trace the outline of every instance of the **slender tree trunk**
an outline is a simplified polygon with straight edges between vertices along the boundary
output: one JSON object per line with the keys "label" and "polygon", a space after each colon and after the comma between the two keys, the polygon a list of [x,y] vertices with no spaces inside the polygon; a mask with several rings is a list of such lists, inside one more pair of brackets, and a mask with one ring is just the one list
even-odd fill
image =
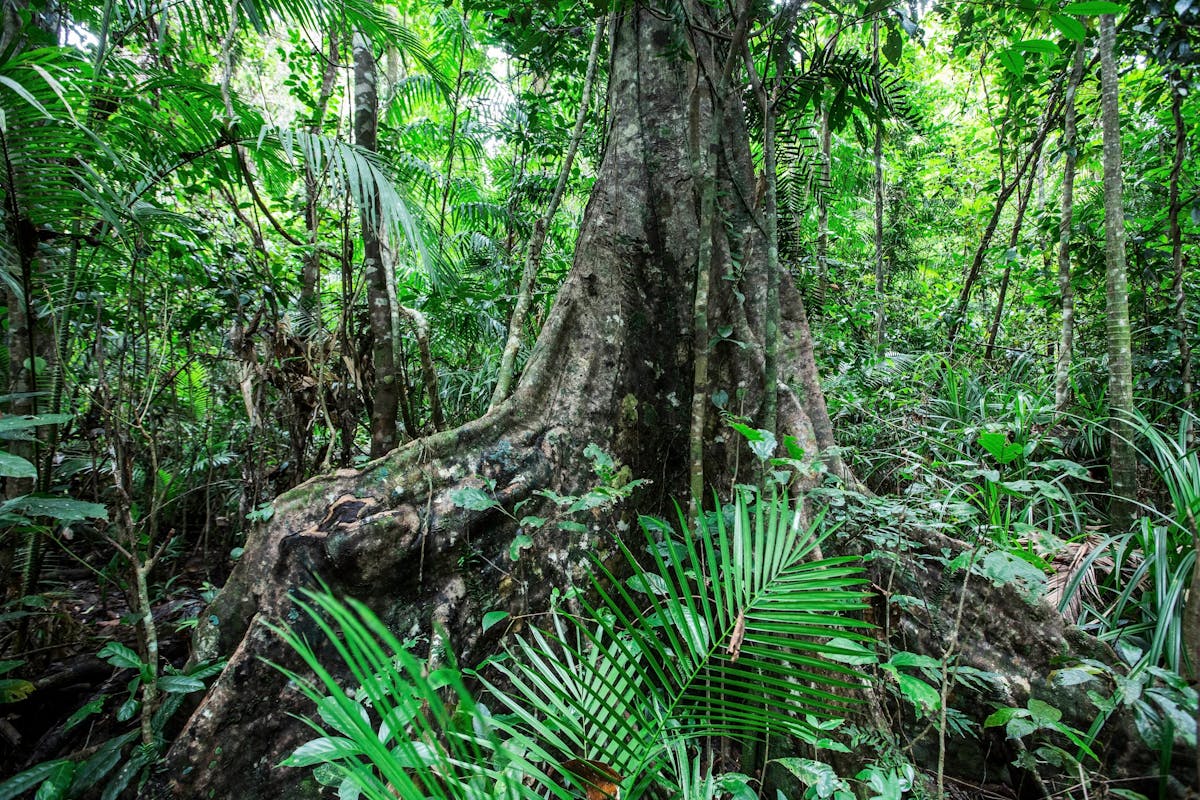
{"label": "slender tree trunk", "polygon": [[454,89],[451,99],[451,122],[444,165],[443,188],[438,217],[438,258],[442,257],[445,250],[446,225],[448,217],[449,200],[451,191],[457,142],[460,127],[461,101],[462,88],[465,76],[465,64],[468,34],[466,12],[464,8],[459,35],[459,49]]}
{"label": "slender tree trunk", "polygon": [[985,348],[985,359],[991,360],[1003,316],[1007,294],[1010,283],[1013,266],[1019,259],[1019,247],[1024,218],[1032,195],[1037,174],[1036,169],[1029,169],[1024,192],[1018,191],[1018,204],[1008,243],[1008,249],[992,322],[989,328]]}
{"label": "slender tree trunk", "polygon": [[829,284],[828,254],[829,248],[829,200],[832,179],[831,160],[832,132],[830,122],[830,112],[827,106],[821,114],[821,131],[820,142],[821,154],[820,181],[817,191],[817,226],[816,257],[818,288],[814,313],[819,313],[826,301]]}
{"label": "slender tree trunk", "polygon": [[[884,131],[881,108],[876,108],[873,149],[874,187],[875,300],[874,345],[876,351],[881,351],[886,320],[884,299],[886,276],[886,256],[884,246],[884,211],[885,197],[883,155],[883,139]],[[880,59],[879,22],[877,18],[872,26],[873,54],[872,68],[876,86],[880,81]]]}
{"label": "slender tree trunk", "polygon": [[[321,271],[320,253],[318,243],[320,212],[321,176],[306,161],[304,178],[305,194],[305,223],[308,236],[308,249],[303,260],[300,288],[300,307],[315,314],[314,329],[319,323],[319,298]],[[331,29],[328,35],[328,44],[322,76],[321,90],[308,125],[308,130],[313,136],[321,134],[330,99],[333,92],[340,55],[336,30]]]}
{"label": "slender tree trunk", "polygon": [[[16,274],[12,276],[20,289],[8,284],[4,292],[7,311],[7,413],[14,415],[37,415],[45,409],[38,392],[47,388],[47,377],[51,370],[57,371],[54,313],[41,314],[38,301],[46,289],[45,276],[52,265],[44,264],[38,241],[38,220],[30,216],[27,199],[31,191],[19,164],[14,162],[10,148],[11,129],[0,125],[0,178],[4,207],[4,246],[15,259]],[[45,535],[31,527],[19,533],[11,534],[0,541],[0,574],[12,575],[15,566],[16,576],[0,594],[2,600],[34,592],[39,581]],[[5,2],[0,10],[0,44],[15,53],[53,41],[52,7],[36,0]],[[53,448],[47,446],[47,428],[41,427],[31,430],[31,439],[6,441],[3,449],[34,464],[38,473],[35,478],[5,477],[5,496],[11,498],[49,487]],[[25,629],[23,624],[18,638],[24,640]],[[44,220],[57,226],[62,220]]]}
{"label": "slender tree trunk", "polygon": [[[378,457],[395,448],[398,443],[397,426],[399,396],[398,392],[392,306],[394,287],[389,284],[380,235],[380,210],[377,201],[374,209],[362,209],[360,214],[370,327],[373,342],[372,359],[374,374],[370,427],[371,431],[371,457]],[[376,62],[371,43],[362,34],[356,33],[353,40],[354,72],[354,122],[356,143],[367,151],[377,151],[378,105]]]}
{"label": "slender tree trunk", "polygon": [[1131,359],[1131,335],[1128,304],[1123,196],[1122,154],[1114,14],[1100,16],[1101,95],[1104,177],[1107,296],[1106,307],[1109,378],[1108,396],[1110,435],[1110,460],[1112,500],[1111,514],[1114,530],[1125,531],[1131,522],[1136,494],[1136,453],[1133,440],[1132,414],[1134,410]]}
{"label": "slender tree trunk", "polygon": [[[1178,334],[1180,338],[1182,436],[1186,452],[1195,452],[1195,425],[1192,417],[1193,407],[1191,372],[1190,327],[1187,316],[1187,297],[1184,282],[1185,274],[1180,221],[1181,205],[1180,182],[1187,149],[1187,133],[1182,111],[1183,97],[1183,85],[1176,74],[1168,83],[1171,94],[1171,109],[1175,135],[1174,144],[1174,157],[1169,182],[1168,237],[1171,244],[1174,275],[1172,291],[1174,297]],[[1200,681],[1200,531],[1197,527],[1196,515],[1188,511],[1187,518],[1191,528],[1192,546],[1197,555],[1192,572],[1192,588],[1186,601],[1183,622],[1183,636],[1190,662],[1193,682]],[[1200,757],[1197,763],[1197,785],[1200,785]],[[1200,708],[1195,717],[1200,723]]]}
{"label": "slender tree trunk", "polygon": [[769,86],[758,72],[748,49],[745,53],[746,67],[763,116],[763,200],[762,219],[766,245],[766,286],[763,328],[764,400],[760,426],[775,435],[777,428],[779,368],[779,336],[780,314],[779,283],[778,202],[778,173],[776,139],[777,110],[776,106],[777,74]]}
{"label": "slender tree trunk", "polygon": [[1047,100],[1047,111],[1025,158],[1016,169],[1010,179],[1002,185],[992,213],[965,276],[955,308],[949,319],[948,332],[948,347],[953,350],[961,326],[965,323],[971,293],[981,273],[984,262],[1007,202],[1029,170],[1033,167],[1036,154],[1040,152],[1057,113],[1059,89],[1056,85]]}
{"label": "slender tree trunk", "polygon": [[1183,414],[1184,436],[1190,447],[1194,443],[1194,424],[1191,416],[1194,406],[1192,380],[1192,363],[1187,299],[1180,216],[1182,208],[1180,185],[1187,148],[1187,132],[1182,111],[1183,100],[1182,85],[1173,81],[1170,86],[1171,96],[1171,109],[1174,128],[1174,157],[1169,182],[1168,235],[1172,250],[1173,280],[1172,290],[1180,345],[1181,407]]}
{"label": "slender tree trunk", "polygon": [[[397,310],[407,316],[412,323],[417,341],[422,377],[430,409],[430,419],[434,431],[441,431],[446,427],[442,408],[439,387],[430,344],[429,324],[424,314],[418,310],[398,305]],[[398,383],[405,384],[403,376],[398,376]]]}
{"label": "slender tree trunk", "polygon": [[497,380],[489,408],[495,408],[509,395],[514,378],[516,357],[520,346],[521,336],[532,301],[543,250],[550,226],[563,196],[590,111],[591,97],[596,75],[600,51],[606,29],[606,18],[602,17],[597,21],[589,57],[580,104],[566,155],[562,164],[554,192],[545,213],[536,222],[530,239],[515,306],[509,325],[508,334],[502,354]]}
{"label": "slender tree trunk", "polygon": [[694,353],[689,449],[690,475],[688,518],[693,522],[699,518],[705,497],[704,443],[708,405],[710,401],[708,372],[710,328],[708,315],[713,253],[713,238],[715,234],[717,163],[719,155],[719,136],[713,124],[704,125],[702,115],[706,109],[710,117],[717,115],[714,93],[701,73],[699,59],[695,59],[692,77],[689,126],[689,152],[693,174],[699,193],[699,232],[695,296],[693,302],[692,345]]}
{"label": "slender tree trunk", "polygon": [[1085,53],[1084,42],[1079,42],[1076,46],[1064,101],[1065,110],[1063,134],[1064,169],[1059,230],[1058,267],[1058,283],[1061,300],[1061,335],[1055,370],[1055,408],[1060,413],[1065,412],[1070,402],[1070,373],[1073,356],[1074,326],[1074,291],[1071,280],[1071,230],[1073,214],[1074,183],[1078,152],[1076,122],[1077,111],[1075,97],[1084,72]]}

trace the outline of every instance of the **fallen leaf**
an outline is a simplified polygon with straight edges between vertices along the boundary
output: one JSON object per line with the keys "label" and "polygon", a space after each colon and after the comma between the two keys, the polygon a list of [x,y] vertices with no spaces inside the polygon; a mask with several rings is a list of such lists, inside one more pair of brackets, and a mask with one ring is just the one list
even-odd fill
{"label": "fallen leaf", "polygon": [[744,611],[739,611],[726,653],[731,656],[731,662],[736,662],[740,656],[740,650],[745,634],[745,624]]}

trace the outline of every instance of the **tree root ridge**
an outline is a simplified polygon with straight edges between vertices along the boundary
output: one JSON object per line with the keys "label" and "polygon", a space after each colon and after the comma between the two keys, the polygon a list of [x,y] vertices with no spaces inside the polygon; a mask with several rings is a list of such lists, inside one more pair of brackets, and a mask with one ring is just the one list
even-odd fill
{"label": "tree root ridge", "polygon": [[[937,532],[920,528],[906,531],[891,559],[872,558],[869,571],[876,594],[873,608],[885,650],[911,652],[941,660],[956,668],[968,668],[991,674],[981,680],[949,681],[949,705],[978,725],[1000,707],[1024,707],[1033,698],[1060,709],[1063,724],[1085,733],[1100,712],[1087,694],[1090,689],[1107,695],[1113,687],[1093,682],[1066,686],[1054,681],[1054,672],[1087,658],[1109,664],[1120,663],[1111,647],[1066,622],[1056,610],[1014,583],[997,583],[975,572],[946,568],[946,563],[965,553],[971,562],[979,549]],[[1027,743],[1006,739],[1004,726],[980,730],[979,737],[946,734],[945,775],[979,784],[1003,779],[1015,787],[1027,779],[1065,787],[1076,785],[1080,777],[1074,771],[1056,776],[1049,766],[1042,775],[1027,774],[1012,765]],[[1142,743],[1129,713],[1120,708],[1105,724],[1092,748],[1103,761],[1084,765],[1099,783],[1115,779],[1152,797],[1158,793],[1158,755]],[[890,718],[867,721],[898,733],[912,761],[933,771],[939,759],[938,718],[918,720],[885,690],[886,676],[881,675],[872,688],[875,698],[867,707],[891,708]],[[1185,765],[1194,763],[1196,752],[1176,750],[1172,773],[1193,774]],[[871,545],[860,539],[842,543],[846,550],[866,557]],[[1046,732],[1046,740],[1074,750],[1065,740]],[[1167,797],[1184,797],[1178,783],[1169,789]],[[891,602],[901,596],[906,603]]]}
{"label": "tree root ridge", "polygon": [[[516,528],[511,516],[514,504],[532,497],[534,490],[554,485],[566,431],[555,427],[526,427],[483,443],[478,432],[495,428],[487,420],[478,428],[448,432],[398,450],[357,471],[347,470],[314,479],[279,498],[272,520],[253,534],[230,580],[203,616],[195,639],[197,661],[229,655],[227,665],[177,739],[167,757],[173,780],[147,796],[289,797],[304,771],[271,769],[305,738],[305,728],[293,716],[312,713],[307,700],[267,661],[301,672],[302,666],[268,624],[294,625],[316,643],[324,637],[294,605],[302,590],[327,586],[332,592],[365,600],[401,636],[424,638],[434,621],[456,632],[455,649],[467,661],[495,646],[480,630],[481,613],[517,600],[503,564]],[[466,487],[487,493],[503,508],[475,510],[456,505],[455,492]],[[535,558],[566,546],[548,531],[535,539]],[[548,575],[533,589],[540,592],[569,577]],[[228,742],[246,742],[257,758],[254,764]]]}

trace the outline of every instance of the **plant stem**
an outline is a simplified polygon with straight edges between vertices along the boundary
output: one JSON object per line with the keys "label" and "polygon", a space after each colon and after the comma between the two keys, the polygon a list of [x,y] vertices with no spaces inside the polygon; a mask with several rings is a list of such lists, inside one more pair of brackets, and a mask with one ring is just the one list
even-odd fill
{"label": "plant stem", "polygon": [[551,223],[563,196],[588,116],[601,45],[607,25],[605,16],[597,20],[590,52],[581,100],[565,158],[561,167],[555,189],[545,213],[535,223],[528,247],[515,307],[510,323],[495,387],[488,410],[496,408],[509,394],[514,380],[516,356],[519,350],[522,331],[531,306],[537,276],[545,243]]}

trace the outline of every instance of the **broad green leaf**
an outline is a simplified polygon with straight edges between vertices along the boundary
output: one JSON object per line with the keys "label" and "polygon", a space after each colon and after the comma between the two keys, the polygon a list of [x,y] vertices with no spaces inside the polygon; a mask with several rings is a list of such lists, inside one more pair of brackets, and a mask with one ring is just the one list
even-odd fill
{"label": "broad green leaf", "polygon": [[1058,670],[1052,673],[1052,680],[1055,686],[1072,686],[1092,681],[1096,679],[1094,673],[1082,668],[1075,667]]}
{"label": "broad green leaf", "polygon": [[887,61],[894,66],[898,65],[901,58],[903,46],[903,39],[898,28],[892,26],[888,32],[885,43],[882,48],[882,52]]}
{"label": "broad green leaf", "polygon": [[137,738],[138,732],[133,731],[105,741],[76,771],[69,791],[72,796],[78,795],[91,788],[111,772],[120,761],[123,747]]}
{"label": "broad green leaf", "polygon": [[724,773],[718,781],[718,785],[722,791],[731,795],[731,800],[758,800],[758,794],[750,784],[752,780],[749,776],[739,773]]}
{"label": "broad green leaf", "polygon": [[1117,15],[1125,13],[1128,9],[1127,5],[1101,0],[1093,0],[1086,2],[1070,3],[1061,10],[1063,14],[1079,16]]}
{"label": "broad green leaf", "polygon": [[885,769],[878,763],[859,773],[856,777],[860,780],[864,780],[872,791],[871,800],[901,800],[904,794],[911,789],[915,771],[911,765],[905,764],[899,769]]}
{"label": "broad green leaf", "polygon": [[1014,49],[1007,49],[998,52],[997,55],[1002,65],[1011,73],[1019,77],[1024,75],[1026,63],[1022,54]]}
{"label": "broad green leaf", "polygon": [[482,620],[482,630],[485,632],[495,625],[510,617],[510,612],[506,611],[494,611],[485,613]]}
{"label": "broad green leaf", "polygon": [[471,487],[462,487],[450,492],[450,500],[456,506],[470,510],[481,511],[491,509],[500,505],[496,500],[479,488]]}
{"label": "broad green leaf", "polygon": [[0,704],[14,703],[25,699],[31,695],[36,689],[35,685],[30,681],[22,679],[13,679],[5,678],[0,680]]}
{"label": "broad green leaf", "polygon": [[1082,23],[1070,16],[1063,14],[1051,14],[1051,23],[1069,40],[1076,42],[1080,42],[1084,40],[1086,35],[1086,29]]}
{"label": "broad green leaf", "polygon": [[1031,697],[1027,704],[1032,719],[1040,725],[1060,721],[1062,717],[1062,712],[1057,708],[1043,701]]}
{"label": "broad green leaf", "polygon": [[844,783],[831,766],[823,762],[802,758],[780,758],[773,761],[783,767],[798,780],[815,793],[816,797],[825,800],[834,796],[834,792],[841,788],[845,788]]}
{"label": "broad green leaf", "polygon": [[1058,55],[1062,51],[1055,42],[1045,39],[1029,39],[1019,41],[1015,46],[1023,51],[1054,55]]}
{"label": "broad green leaf", "polygon": [[977,440],[979,445],[989,453],[1002,465],[1012,462],[1022,454],[1024,449],[1022,445],[1008,442],[1006,434],[995,432],[980,433]]}
{"label": "broad green leaf", "polygon": [[137,653],[127,646],[118,642],[110,641],[97,653],[98,657],[119,668],[130,668],[137,669],[141,667],[142,663],[141,659]]}
{"label": "broad green leaf", "polygon": [[12,671],[26,662],[22,659],[10,659],[8,660],[0,660],[0,675],[2,675]]}
{"label": "broad green leaf", "polygon": [[69,717],[64,726],[64,731],[74,727],[89,717],[101,711],[108,696],[107,694],[101,694],[84,705],[77,710]]}
{"label": "broad green leaf", "polygon": [[123,722],[131,720],[137,713],[140,706],[140,702],[135,697],[131,696],[118,708],[116,716],[118,721]]}
{"label": "broad green leaf", "polygon": [[517,534],[510,544],[508,551],[509,559],[516,562],[520,557],[521,551],[534,545],[532,538],[526,534]]}
{"label": "broad green leaf", "polygon": [[896,653],[889,659],[888,663],[894,666],[901,667],[912,667],[938,669],[942,666],[942,662],[938,659],[929,656],[913,653],[906,651],[901,651]]}
{"label": "broad green leaf", "polygon": [[669,592],[667,581],[661,576],[653,573],[642,573],[631,577],[626,582],[627,586],[633,591],[645,594],[653,594],[661,596],[666,596]]}
{"label": "broad green leaf", "polygon": [[180,675],[163,675],[158,680],[159,688],[166,693],[179,694],[185,694],[198,691],[202,691],[205,687],[204,682],[192,676]]}
{"label": "broad green leaf", "polygon": [[796,460],[803,460],[806,451],[801,447],[797,438],[791,435],[784,435],[783,440],[784,446],[789,458]]}
{"label": "broad green leaf", "polygon": [[997,710],[987,717],[984,722],[984,727],[996,727],[1005,725],[1014,718],[1020,716],[1029,716],[1028,709],[1013,707],[1006,707]]}
{"label": "broad green leaf", "polygon": [[126,762],[112,779],[106,784],[100,800],[116,800],[130,783],[151,761],[153,751],[146,748],[134,748]]}
{"label": "broad green leaf", "polygon": [[1006,725],[1006,737],[1013,739],[1020,739],[1033,733],[1038,730],[1038,725],[1027,717],[1013,717]]}
{"label": "broad green leaf", "polygon": [[0,513],[14,512],[29,517],[48,517],[62,521],[81,521],[91,518],[102,519],[107,518],[108,512],[106,507],[100,504],[67,498],[38,495],[25,495],[8,501],[0,505]]}
{"label": "broad green leaf", "polygon": [[37,469],[31,462],[19,456],[0,450],[0,476],[19,478],[37,478]]}
{"label": "broad green leaf", "polygon": [[329,762],[358,755],[363,751],[350,739],[343,737],[321,737],[309,741],[296,748],[279,766],[300,767]]}
{"label": "broad green leaf", "polygon": [[58,759],[41,763],[6,780],[0,784],[0,800],[12,800],[45,780],[64,764],[72,764],[68,759]]}
{"label": "broad green leaf", "polygon": [[349,775],[340,782],[338,786],[338,800],[358,800],[361,796],[361,789],[358,780],[353,775]]}
{"label": "broad green leaf", "polygon": [[767,431],[760,429],[756,429],[744,424],[736,422],[729,422],[730,427],[739,433],[749,442],[762,441]]}
{"label": "broad green leaf", "polygon": [[579,512],[601,507],[610,504],[613,500],[611,493],[601,490],[593,490],[580,497],[571,504],[567,510],[567,514],[575,514]]}
{"label": "broad green leaf", "polygon": [[1037,466],[1046,470],[1061,472],[1074,479],[1092,482],[1098,482],[1090,474],[1087,468],[1077,462],[1065,459],[1050,459],[1037,463]]}
{"label": "broad green leaf", "polygon": [[900,689],[903,696],[917,708],[919,717],[937,711],[941,705],[941,698],[938,691],[921,679],[903,673],[893,672]]}
{"label": "broad green leaf", "polygon": [[55,769],[51,772],[40,786],[34,797],[34,800],[60,800],[65,797],[76,769],[76,764],[68,760],[58,763]]}
{"label": "broad green leaf", "polygon": [[1045,585],[1046,575],[1042,571],[1020,557],[1003,550],[995,550],[987,553],[983,559],[980,568],[981,573],[990,580],[999,585],[1015,582],[1022,585],[1030,594],[1040,592]]}
{"label": "broad green leaf", "polygon": [[829,640],[826,644],[846,652],[828,653],[826,658],[843,663],[858,666],[878,663],[878,658],[874,652],[858,643],[842,637],[836,637]]}

